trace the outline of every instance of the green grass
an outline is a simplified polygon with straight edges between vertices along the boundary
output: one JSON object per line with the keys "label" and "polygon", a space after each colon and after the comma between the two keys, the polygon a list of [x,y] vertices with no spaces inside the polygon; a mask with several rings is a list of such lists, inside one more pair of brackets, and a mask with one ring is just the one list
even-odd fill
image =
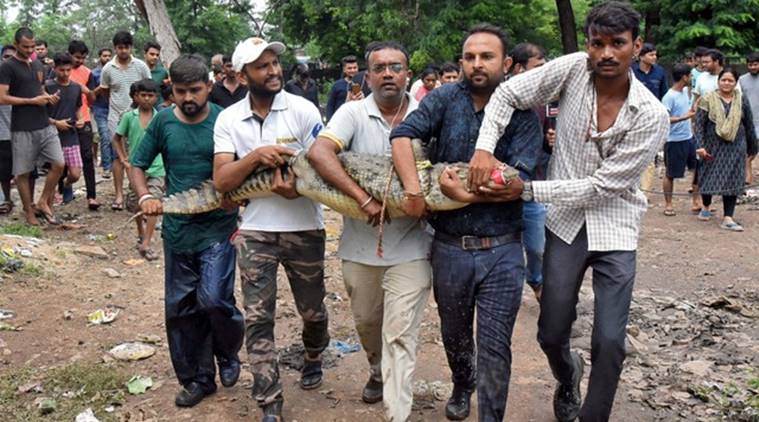
{"label": "green grass", "polygon": [[41,238],[43,234],[42,228],[35,226],[31,226],[26,224],[18,223],[11,223],[0,226],[0,233],[5,234],[10,234],[30,237]]}
{"label": "green grass", "polygon": [[[89,406],[101,421],[116,420],[116,416],[105,412],[104,408],[113,404],[122,404],[125,400],[125,384],[128,378],[116,368],[102,364],[85,364],[77,363],[37,373],[34,368],[29,367],[13,368],[0,376],[0,415],[4,415],[2,419],[8,421],[70,421]],[[39,397],[46,397],[55,400],[57,407],[54,413],[42,416],[34,402]],[[38,380],[43,390],[42,394],[32,391],[25,393],[19,393],[17,388]]]}

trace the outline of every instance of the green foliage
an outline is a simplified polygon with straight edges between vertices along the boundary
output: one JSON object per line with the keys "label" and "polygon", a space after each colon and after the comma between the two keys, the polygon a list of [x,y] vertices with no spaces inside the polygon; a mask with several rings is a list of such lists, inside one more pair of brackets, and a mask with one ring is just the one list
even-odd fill
{"label": "green foliage", "polygon": [[24,236],[30,237],[41,238],[43,234],[43,232],[41,228],[37,226],[33,226],[25,224],[17,223],[9,223],[4,225],[0,226],[0,233],[4,234],[8,234]]}
{"label": "green foliage", "polygon": [[209,0],[166,0],[167,8],[182,48],[182,52],[189,53],[200,53],[209,59],[213,55],[218,53],[231,54],[236,44],[250,35],[250,29],[246,20],[247,15],[236,13],[227,5],[219,1]]}
{"label": "green foliage", "polygon": [[733,55],[743,56],[748,52],[759,48],[759,23],[757,12],[759,8],[759,0],[743,0],[730,2],[722,0],[702,0],[697,2],[682,0],[660,0],[655,2],[642,2],[646,3],[656,3],[659,7],[660,23],[655,32],[659,51],[664,55],[674,59],[682,56],[684,52],[699,46],[716,47],[729,56]]}
{"label": "green foliage", "polygon": [[480,0],[476,1],[433,0],[367,2],[355,0],[327,0],[319,2],[308,0],[276,0],[270,2],[270,23],[276,25],[289,45],[318,45],[322,60],[335,63],[343,56],[350,54],[360,54],[369,42],[377,40],[395,40],[401,42],[413,53],[411,67],[417,71],[430,62],[439,62],[457,60],[463,35],[472,25],[482,22],[488,22],[504,27],[510,38],[510,45],[527,40],[542,45],[552,53],[560,52],[560,45],[555,2],[551,0],[523,1]]}
{"label": "green foliage", "polygon": [[[128,378],[118,369],[101,364],[83,364],[77,363],[42,372],[29,367],[11,368],[0,375],[0,414],[5,416],[3,420],[14,421],[27,421],[74,420],[77,414],[87,408],[91,408],[100,420],[116,420],[116,416],[105,412],[104,408],[110,405],[117,405],[125,403],[124,385]],[[51,415],[44,416],[40,415],[33,401],[41,395],[32,391],[25,393],[19,393],[18,388],[30,384],[40,384],[44,392],[44,396],[55,400],[57,404],[56,409]]]}

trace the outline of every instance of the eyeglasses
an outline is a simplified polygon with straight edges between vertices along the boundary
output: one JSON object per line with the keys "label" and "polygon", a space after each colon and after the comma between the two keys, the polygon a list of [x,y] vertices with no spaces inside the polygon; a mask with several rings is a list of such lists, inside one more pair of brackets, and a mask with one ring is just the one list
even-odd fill
{"label": "eyeglasses", "polygon": [[371,66],[370,70],[374,73],[384,73],[386,69],[390,69],[391,73],[397,74],[401,73],[405,68],[403,64],[399,63],[394,63],[390,64],[375,64]]}

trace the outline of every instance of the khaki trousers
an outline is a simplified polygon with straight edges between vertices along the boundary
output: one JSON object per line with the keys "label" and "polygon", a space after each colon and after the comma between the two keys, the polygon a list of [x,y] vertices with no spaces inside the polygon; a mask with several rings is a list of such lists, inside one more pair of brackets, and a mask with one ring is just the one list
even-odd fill
{"label": "khaki trousers", "polygon": [[413,398],[412,375],[415,367],[417,338],[423,312],[429,297],[431,285],[431,269],[428,260],[418,260],[392,266],[370,266],[343,260],[343,277],[346,289],[351,299],[351,306],[358,334],[370,365],[371,376],[374,380],[383,382],[383,400],[386,418],[390,421],[405,422],[410,415]]}

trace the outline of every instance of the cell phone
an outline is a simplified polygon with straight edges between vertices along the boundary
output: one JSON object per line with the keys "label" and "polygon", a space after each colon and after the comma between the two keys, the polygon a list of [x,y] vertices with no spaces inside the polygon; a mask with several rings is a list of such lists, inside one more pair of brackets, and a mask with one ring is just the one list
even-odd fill
{"label": "cell phone", "polygon": [[361,91],[361,86],[359,83],[353,82],[351,84],[351,93],[354,95],[358,95]]}

